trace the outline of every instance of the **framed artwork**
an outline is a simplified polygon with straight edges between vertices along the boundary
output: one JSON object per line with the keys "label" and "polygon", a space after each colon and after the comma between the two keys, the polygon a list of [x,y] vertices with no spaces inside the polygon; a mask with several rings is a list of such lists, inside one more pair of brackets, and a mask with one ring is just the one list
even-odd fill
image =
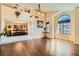
{"label": "framed artwork", "polygon": [[38,20],[37,23],[37,28],[43,28],[43,24],[44,26],[43,21]]}

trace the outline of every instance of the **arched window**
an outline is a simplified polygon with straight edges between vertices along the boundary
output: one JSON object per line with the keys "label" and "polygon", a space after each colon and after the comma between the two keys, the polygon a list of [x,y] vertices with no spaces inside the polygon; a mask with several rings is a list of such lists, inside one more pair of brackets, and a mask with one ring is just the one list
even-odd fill
{"label": "arched window", "polygon": [[59,33],[62,34],[70,34],[70,16],[68,15],[63,15],[59,18],[58,22],[59,28]]}

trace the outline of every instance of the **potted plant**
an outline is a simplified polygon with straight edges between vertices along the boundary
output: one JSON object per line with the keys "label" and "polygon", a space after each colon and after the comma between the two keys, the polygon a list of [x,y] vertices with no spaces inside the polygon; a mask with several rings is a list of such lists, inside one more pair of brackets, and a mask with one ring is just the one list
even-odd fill
{"label": "potted plant", "polygon": [[0,36],[4,35],[4,32],[0,32]]}
{"label": "potted plant", "polygon": [[18,19],[18,17],[21,13],[19,11],[15,11],[15,13],[17,17]]}

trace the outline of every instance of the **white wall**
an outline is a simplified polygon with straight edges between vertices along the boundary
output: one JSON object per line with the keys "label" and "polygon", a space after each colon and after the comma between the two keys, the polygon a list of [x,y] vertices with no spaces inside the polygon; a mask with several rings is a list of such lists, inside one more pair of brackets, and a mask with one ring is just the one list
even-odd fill
{"label": "white wall", "polygon": [[[73,8],[75,9],[63,11],[55,14],[52,20],[53,21],[55,22],[53,22],[55,26],[55,38],[60,39],[71,41],[77,44],[79,44],[79,8]],[[57,22],[60,16],[65,15],[63,14],[67,14],[70,15],[71,23],[70,21],[71,29],[71,34],[69,35],[65,34],[61,34],[57,33],[57,28],[56,28],[58,24],[58,22]]]}
{"label": "white wall", "polygon": [[[0,33],[1,31],[1,3],[0,5]],[[0,35],[0,39],[1,41],[1,37]]]}
{"label": "white wall", "polygon": [[[75,20],[78,20],[79,19],[79,17],[78,17],[78,13],[79,12],[77,8],[77,12],[75,13],[75,9],[72,9],[72,10],[67,10],[65,11],[63,10],[63,11],[60,11],[55,13],[54,12],[47,13],[47,21],[50,21],[52,27],[51,28],[52,28],[52,31],[50,31],[52,33],[52,38],[56,38],[57,39],[69,40],[69,41],[73,41],[74,43],[76,41],[78,42],[78,39],[76,40],[76,38],[75,37],[77,36],[77,39],[79,36],[77,36],[78,34],[75,34],[75,29],[78,31],[78,23],[76,23],[77,25],[75,25]],[[58,33],[58,28],[57,27],[58,26],[58,21],[60,16],[64,15],[64,14],[67,14],[70,15],[71,21],[70,24],[71,24],[71,34],[70,35],[67,35],[67,34],[60,34]],[[77,19],[74,18],[76,17],[77,14]],[[77,29],[75,28],[77,26]],[[76,33],[78,33],[77,31]],[[77,21],[78,22],[78,21]]]}
{"label": "white wall", "polygon": [[[31,39],[35,38],[33,39],[37,38],[41,38],[43,35],[42,36],[43,30],[43,28],[37,28],[37,20],[39,20],[45,21],[45,17],[43,16],[41,16],[37,19],[34,17],[30,18],[29,16],[31,15],[27,13],[24,13],[23,11],[22,15],[20,15],[18,19],[16,17],[14,13],[15,11],[15,9],[11,9],[10,7],[7,7],[3,5],[1,7],[1,22],[2,20],[1,25],[1,29],[3,32],[4,26],[7,24],[5,23],[11,22],[9,23],[13,22],[17,22],[15,21],[20,20],[22,22],[28,23],[28,35],[25,36],[27,36],[26,39],[27,41],[27,39]],[[2,39],[1,39],[3,43],[7,43],[8,41],[8,40],[6,40],[2,35]],[[17,38],[16,40],[10,40],[9,41],[9,43],[12,41],[12,42],[15,41],[13,42],[17,41],[17,40]],[[21,39],[18,40],[19,42]],[[7,38],[9,39],[11,38]],[[19,38],[19,37],[18,36],[18,38]]]}
{"label": "white wall", "polygon": [[46,21],[50,23],[49,24],[48,28],[49,26],[48,31],[49,32],[48,37],[53,38],[54,34],[54,20],[53,22],[54,19],[53,18],[54,12],[47,12],[46,15]]}
{"label": "white wall", "polygon": [[75,14],[74,16],[74,10],[66,10],[68,11],[63,11],[55,16],[55,27],[59,26],[58,25],[58,23],[59,17],[65,14],[68,14],[70,17],[71,23],[70,21],[71,27],[71,32],[68,36],[68,34],[63,34],[57,33],[57,28],[55,28],[56,32],[55,33],[55,37],[59,39],[70,40],[70,41],[74,41],[74,37],[75,39],[74,34],[74,28],[75,30],[74,25],[74,21],[75,17],[74,19]]}
{"label": "white wall", "polygon": [[73,22],[75,22],[74,26],[75,30],[75,43],[79,44],[79,8],[75,8],[75,21]]}
{"label": "white wall", "polygon": [[0,5],[0,32],[1,30],[1,3]]}

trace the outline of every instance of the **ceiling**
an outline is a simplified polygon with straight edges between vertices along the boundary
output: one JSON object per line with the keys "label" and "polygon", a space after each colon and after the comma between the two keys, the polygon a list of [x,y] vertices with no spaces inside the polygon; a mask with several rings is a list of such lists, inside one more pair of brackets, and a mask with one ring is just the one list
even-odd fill
{"label": "ceiling", "polygon": [[[41,3],[40,5],[40,9],[44,12],[51,12],[49,11],[55,12],[60,10],[71,9],[77,7],[79,7],[79,3]],[[33,8],[38,9],[38,4],[36,3],[21,3],[18,5],[25,9]],[[16,22],[17,19],[15,18],[17,17],[11,17],[6,20],[4,21],[8,22],[12,23],[10,22]],[[16,5],[16,3],[6,3],[2,4],[5,5],[9,7],[14,8]],[[23,19],[23,22],[26,22],[26,18],[28,18],[28,19],[30,18],[25,16]],[[13,19],[14,21],[10,20]],[[24,20],[24,18],[25,18],[25,19]],[[22,23],[22,20],[21,21]],[[15,19],[15,20],[14,20],[14,19]]]}
{"label": "ceiling", "polygon": [[[40,8],[43,12],[56,11],[62,10],[76,8],[74,7],[79,7],[79,3],[40,3]],[[19,3],[19,5],[26,9],[33,8],[38,9],[38,4],[36,3]],[[15,7],[17,5],[14,3],[5,3],[3,4],[11,7]]]}

